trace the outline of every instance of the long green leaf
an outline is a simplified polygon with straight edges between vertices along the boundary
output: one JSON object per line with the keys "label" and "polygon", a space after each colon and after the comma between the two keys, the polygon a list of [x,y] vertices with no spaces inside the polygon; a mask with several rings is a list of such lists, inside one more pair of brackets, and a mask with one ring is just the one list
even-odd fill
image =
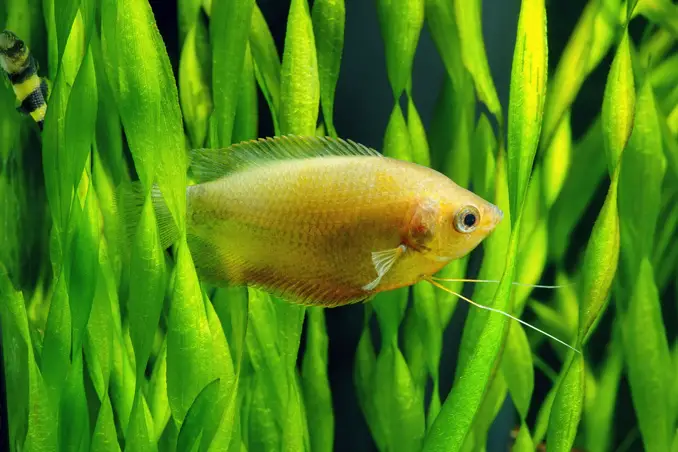
{"label": "long green leaf", "polygon": [[547,440],[549,451],[571,451],[577,431],[583,407],[584,393],[584,359],[581,354],[570,354],[571,358],[565,368],[563,377],[558,387],[553,404],[549,421]]}
{"label": "long green leaf", "polygon": [[622,152],[625,148],[632,131],[635,112],[635,91],[628,31],[625,31],[612,64],[605,89],[602,111],[602,117],[604,130],[603,139],[608,160],[609,174],[613,173]]}
{"label": "long green leaf", "polygon": [[332,399],[327,371],[328,359],[328,340],[323,311],[319,308],[313,308],[308,311],[307,324],[307,344],[302,363],[302,380],[305,404],[307,408],[311,449],[315,451],[333,451],[334,439],[334,417],[332,407]]}
{"label": "long green leaf", "polygon": [[211,14],[210,28],[212,55],[212,88],[214,107],[211,126],[218,140],[211,146],[227,146],[231,144],[238,99],[238,93],[244,62],[247,37],[249,37],[254,0],[228,0],[215,2]]}
{"label": "long green leaf", "polygon": [[508,142],[507,146],[508,164],[508,177],[511,211],[515,213],[511,220],[517,221],[527,189],[533,162],[539,140],[546,92],[548,55],[547,56],[546,12],[543,0],[524,0],[521,5],[511,76],[508,118]]}
{"label": "long green leaf", "polygon": [[281,63],[276,46],[267,23],[259,7],[255,3],[252,13],[252,20],[250,36],[249,40],[252,54],[254,61],[256,78],[269,107],[276,135],[280,134],[279,118],[280,94]]}
{"label": "long green leaf", "polygon": [[424,0],[377,0],[377,8],[380,26],[385,47],[387,71],[394,97],[397,101],[405,90],[411,77],[413,61],[424,19]]}
{"label": "long green leaf", "polygon": [[125,452],[133,452],[156,451],[157,447],[156,442],[152,440],[153,428],[153,420],[144,396],[138,392],[135,401],[130,418],[128,429],[126,435]]}
{"label": "long green leaf", "polygon": [[[440,412],[425,438],[423,451],[453,451],[460,450],[471,429],[473,420],[481,404],[486,390],[495,371],[507,330],[506,317],[499,314],[483,312],[484,317],[475,312],[478,319],[472,329],[465,327],[464,336],[473,339],[473,347],[468,346],[465,357],[460,356],[455,385],[445,401]],[[504,252],[505,264],[500,283],[495,292],[491,305],[494,309],[505,310],[509,305],[512,283],[514,279],[519,231],[513,229],[508,247],[508,253]],[[500,178],[497,182],[497,194],[503,200],[506,196],[506,169],[502,155],[497,166],[497,173]],[[506,226],[510,228],[508,220]],[[508,209],[504,212],[510,213]]]}
{"label": "long green leaf", "polygon": [[155,22],[151,8],[147,0],[124,0],[120,2],[105,1],[102,6],[102,42],[107,71],[137,171],[146,191],[150,191],[152,184],[157,183],[180,231],[184,230],[186,205],[185,198],[187,161],[181,115],[176,84],[167,52]]}
{"label": "long green leaf", "polygon": [[183,243],[178,250],[174,294],[169,316],[167,355],[167,388],[170,405],[174,419],[181,425],[190,407],[200,392],[214,377],[211,336],[205,312],[204,302],[187,244]]}
{"label": "long green leaf", "polygon": [[503,114],[491,74],[483,40],[481,11],[483,2],[479,0],[455,0],[454,4],[461,43],[462,59],[467,69],[473,76],[476,91],[480,100],[496,118],[499,124],[503,127]]}
{"label": "long green leaf", "polygon": [[672,375],[667,373],[670,368],[670,357],[666,334],[661,315],[660,299],[654,280],[652,266],[646,258],[640,264],[639,272],[630,299],[630,303],[624,317],[622,334],[627,364],[628,375],[632,398],[645,448],[648,452],[669,450],[672,428],[670,424],[673,414],[669,412],[671,401],[667,396]]}
{"label": "long green leaf", "polygon": [[319,109],[320,95],[320,87],[316,46],[311,18],[308,4],[306,0],[292,0],[288,17],[281,71],[281,93],[279,119],[281,134],[314,135],[316,128]]}
{"label": "long green leaf", "polygon": [[130,271],[132,276],[130,282],[130,293],[128,306],[130,334],[134,348],[136,364],[136,373],[139,378],[143,375],[151,350],[152,343],[163,305],[165,289],[165,273],[164,258],[161,250],[159,234],[152,205],[150,193],[146,198],[133,242]]}
{"label": "long green leaf", "polygon": [[323,113],[324,123],[330,136],[337,136],[334,124],[333,117],[335,90],[339,75],[344,43],[345,9],[344,0],[318,0],[313,3],[312,18],[317,50],[321,105]]}
{"label": "long green leaf", "polygon": [[121,451],[117,438],[114,421],[114,415],[111,404],[110,399],[106,396],[102,402],[96,422],[92,439],[91,448],[92,451],[100,452],[117,452]]}

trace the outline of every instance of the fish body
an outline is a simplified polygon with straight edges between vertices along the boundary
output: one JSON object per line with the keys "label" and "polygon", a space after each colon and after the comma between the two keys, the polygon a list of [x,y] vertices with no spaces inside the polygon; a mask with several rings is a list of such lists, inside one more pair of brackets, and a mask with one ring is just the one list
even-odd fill
{"label": "fish body", "polygon": [[187,188],[187,239],[198,273],[209,282],[258,287],[290,301],[311,305],[336,306],[365,300],[377,293],[411,285],[471,251],[492,231],[503,215],[498,208],[458,185],[437,171],[413,163],[392,159],[354,143],[326,138],[281,137],[236,145],[224,151],[202,150],[194,166],[200,182]]}
{"label": "fish body", "polygon": [[38,76],[38,65],[25,43],[10,31],[6,30],[0,33],[0,65],[9,79],[19,103],[18,111],[30,115],[42,131],[47,105],[49,91],[47,80]]}

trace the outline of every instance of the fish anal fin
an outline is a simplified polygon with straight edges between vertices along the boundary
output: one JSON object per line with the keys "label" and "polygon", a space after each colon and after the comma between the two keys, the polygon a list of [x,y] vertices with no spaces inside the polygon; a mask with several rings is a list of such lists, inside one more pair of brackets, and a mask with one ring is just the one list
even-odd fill
{"label": "fish anal fin", "polygon": [[406,245],[402,244],[397,247],[392,249],[374,252],[372,254],[372,261],[378,276],[370,283],[362,287],[365,291],[371,291],[377,288],[384,276],[390,271],[393,266],[404,253],[407,249]]}
{"label": "fish anal fin", "polygon": [[378,151],[352,141],[336,138],[313,136],[299,136],[290,135],[281,137],[264,138],[238,143],[226,148],[213,149],[203,148],[189,150],[190,162],[190,168],[197,183],[203,183],[218,179],[228,174],[268,163],[277,161],[307,158],[319,158],[335,156],[383,156]]}

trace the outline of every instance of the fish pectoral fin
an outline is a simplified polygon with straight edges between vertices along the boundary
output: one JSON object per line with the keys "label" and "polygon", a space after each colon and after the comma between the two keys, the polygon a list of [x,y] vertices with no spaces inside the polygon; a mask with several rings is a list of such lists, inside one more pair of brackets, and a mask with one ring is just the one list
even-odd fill
{"label": "fish pectoral fin", "polygon": [[377,277],[370,283],[362,287],[362,289],[367,291],[374,290],[380,283],[384,275],[386,275],[397,261],[405,252],[407,248],[403,243],[397,247],[392,249],[375,252],[372,253],[372,261],[377,272]]}

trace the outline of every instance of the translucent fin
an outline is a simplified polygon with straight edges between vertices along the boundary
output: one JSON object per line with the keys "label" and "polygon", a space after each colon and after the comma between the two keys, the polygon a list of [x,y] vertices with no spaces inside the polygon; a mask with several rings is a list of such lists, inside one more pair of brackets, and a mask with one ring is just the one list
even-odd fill
{"label": "translucent fin", "polygon": [[338,138],[307,136],[283,136],[271,138],[265,138],[239,143],[226,148],[214,149],[202,148],[189,150],[190,166],[193,176],[197,183],[202,183],[218,179],[230,173],[247,169],[259,165],[274,161],[308,158],[318,158],[334,156],[383,156],[378,151],[352,141]]}
{"label": "translucent fin", "polygon": [[[135,235],[145,200],[145,194],[143,189],[143,185],[139,182],[133,182],[133,183],[120,186],[116,193],[116,203],[123,220],[126,230],[127,237],[131,240]],[[179,236],[179,231],[163,198],[158,186],[154,185],[151,190],[152,203],[158,227],[161,246],[165,249],[177,240]]]}
{"label": "translucent fin", "polygon": [[377,277],[370,283],[362,287],[363,290],[370,291],[375,289],[379,284],[384,276],[393,266],[400,256],[402,256],[406,250],[406,246],[402,244],[401,245],[393,249],[375,252],[372,253],[372,261],[377,272]]}

